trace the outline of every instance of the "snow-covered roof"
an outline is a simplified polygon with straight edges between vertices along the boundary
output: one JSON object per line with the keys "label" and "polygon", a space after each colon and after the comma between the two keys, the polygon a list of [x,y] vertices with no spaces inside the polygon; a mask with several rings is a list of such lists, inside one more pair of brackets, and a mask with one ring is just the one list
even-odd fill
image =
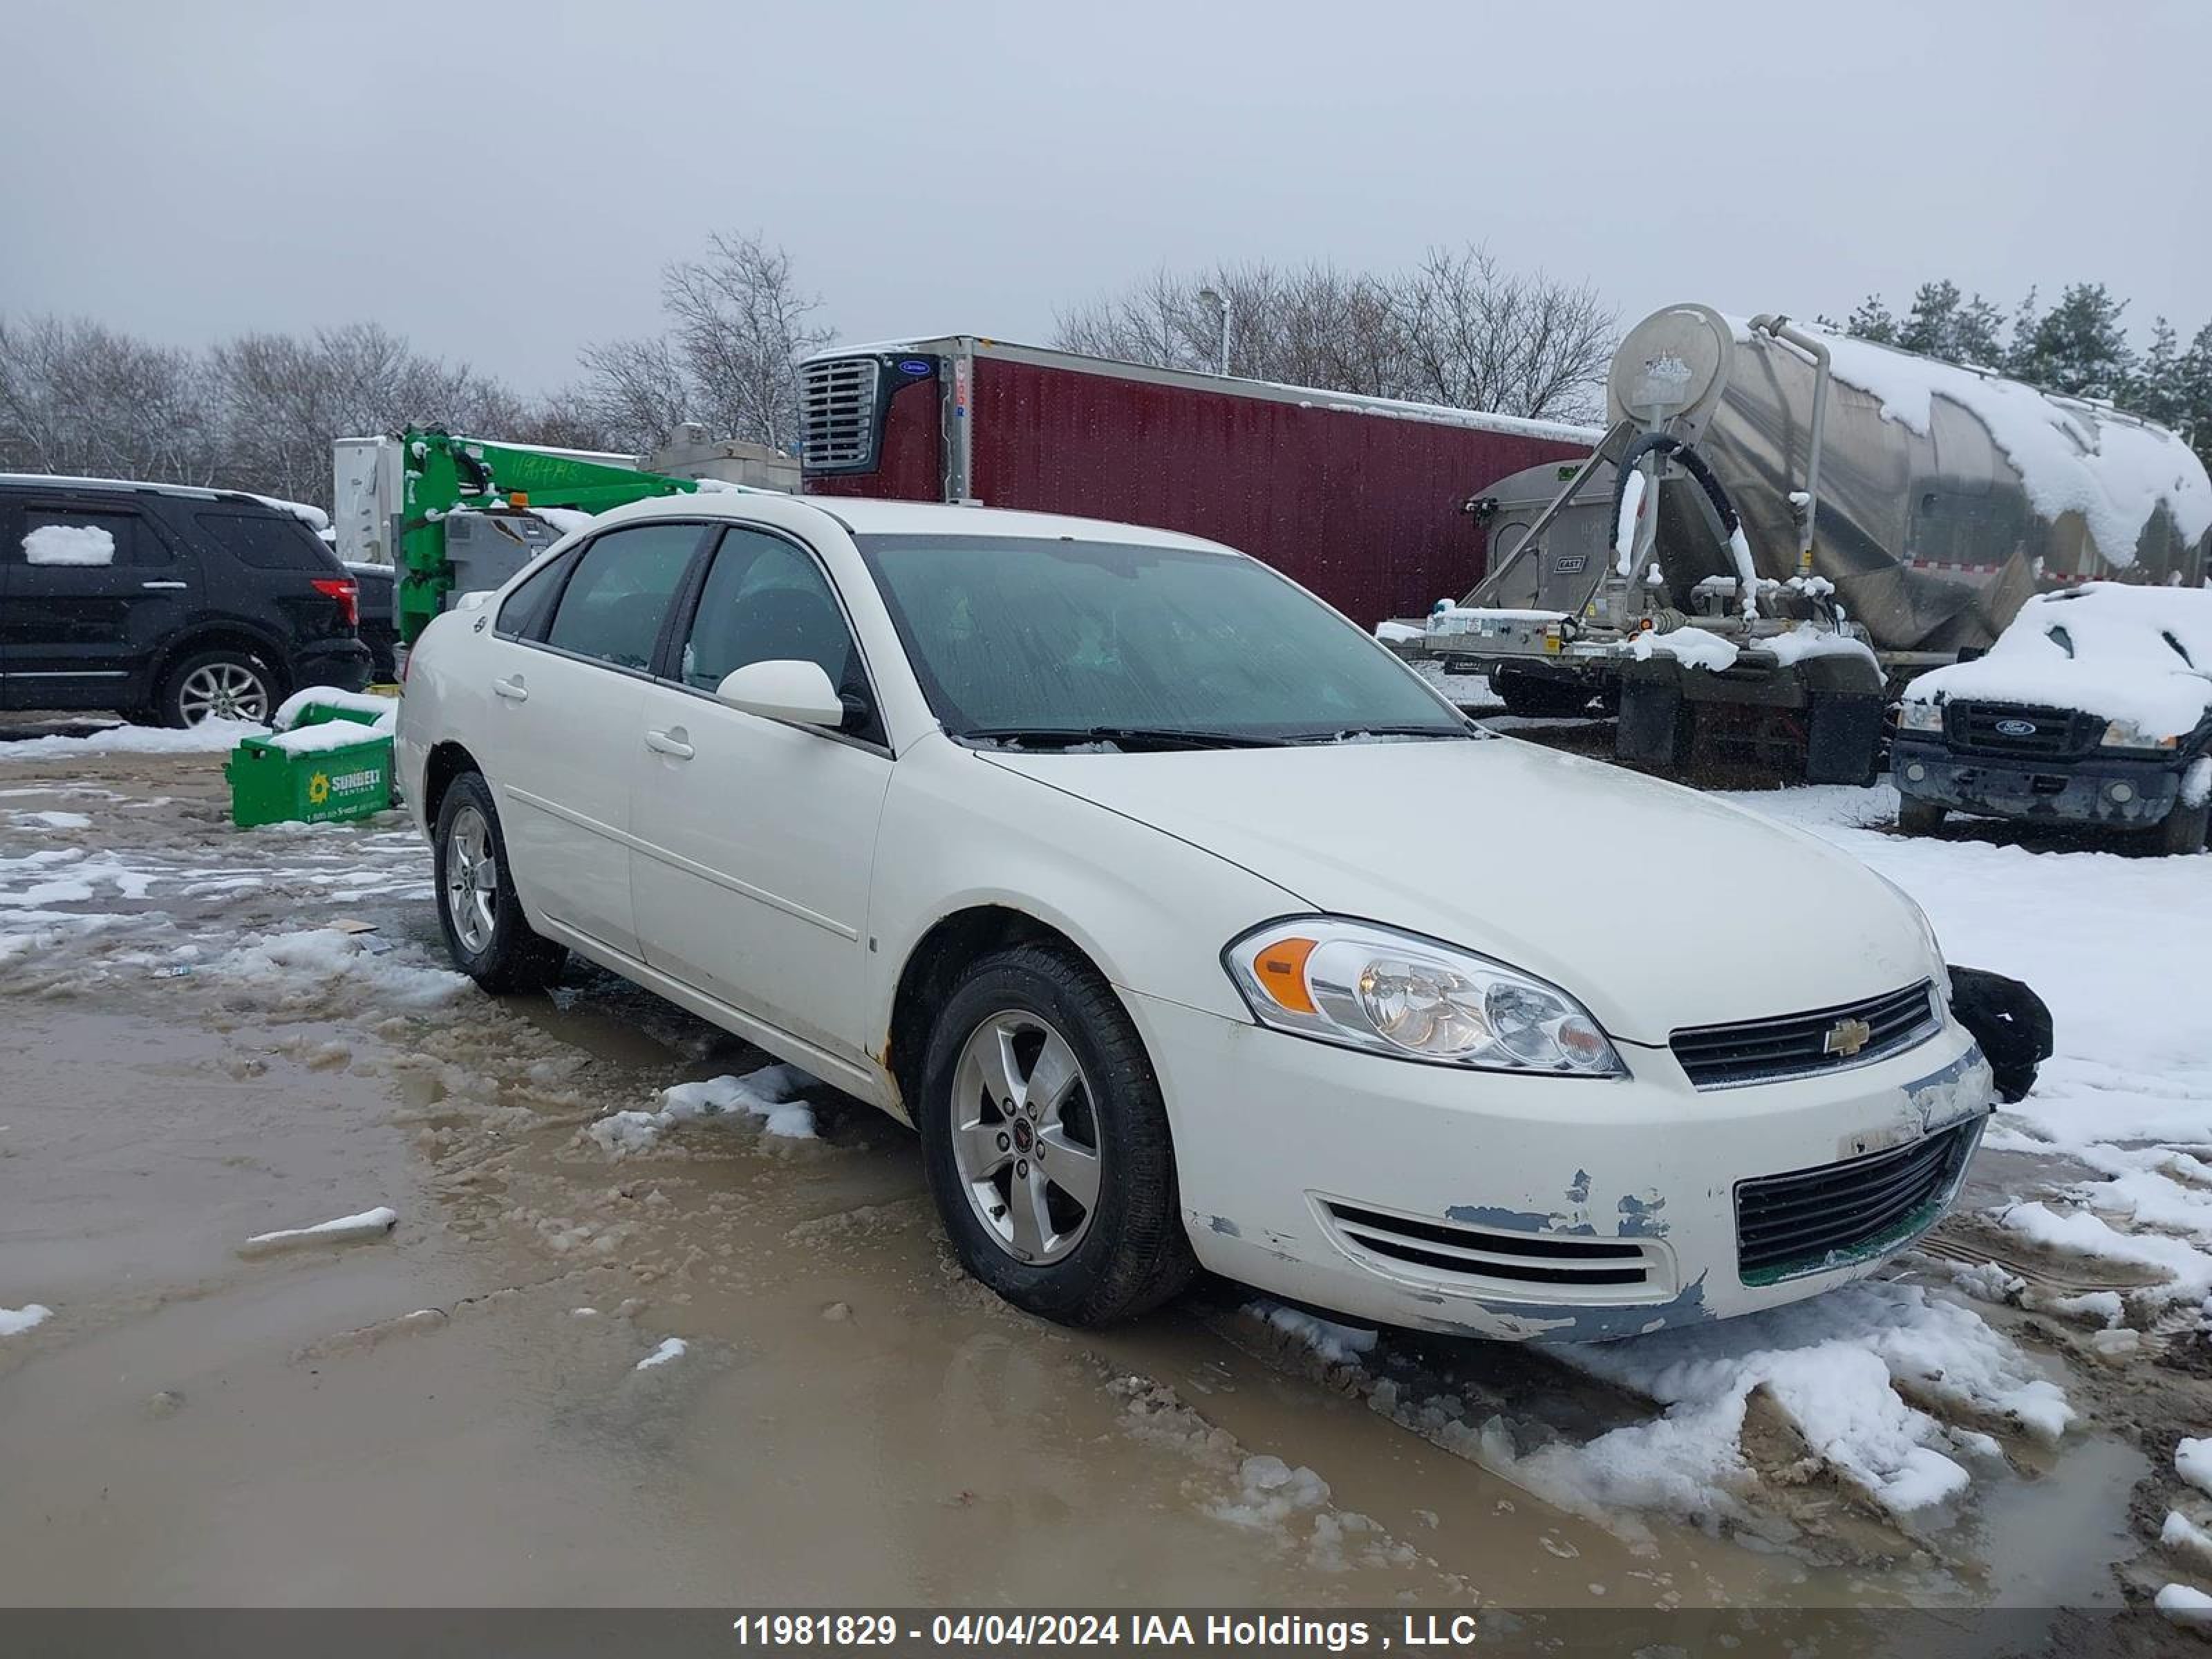
{"label": "snow-covered roof", "polygon": [[2212,708],[2212,590],[2097,582],[2030,599],[1985,656],[1919,676],[1905,690],[1908,702],[1956,700],[2080,709],[2107,720],[2130,722],[2150,738],[2178,737],[2192,730]]}
{"label": "snow-covered roof", "polygon": [[[2189,446],[2167,428],[2103,404],[2045,393],[2023,382],[1801,324],[1828,346],[1833,378],[1876,398],[1882,416],[1924,437],[1932,428],[1934,399],[1940,396],[1975,416],[2019,472],[2031,507],[2048,521],[2072,510],[2081,514],[2097,551],[2112,566],[2124,568],[2134,562],[2141,532],[2163,502],[2185,542],[2194,543],[2212,527],[2212,478]],[[1754,337],[1747,321],[1730,319],[1740,343]]]}
{"label": "snow-covered roof", "polygon": [[260,495],[253,492],[158,481],[37,473],[0,473],[0,486],[88,488],[160,494],[198,500],[239,501],[250,501],[298,518],[319,532],[329,529],[330,520],[325,511],[310,504]]}

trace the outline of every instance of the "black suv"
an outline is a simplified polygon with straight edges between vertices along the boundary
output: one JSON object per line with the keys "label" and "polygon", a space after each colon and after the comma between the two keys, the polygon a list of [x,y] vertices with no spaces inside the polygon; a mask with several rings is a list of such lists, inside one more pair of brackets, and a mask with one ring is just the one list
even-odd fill
{"label": "black suv", "polygon": [[315,684],[358,690],[367,683],[371,653],[358,637],[358,589],[354,577],[299,514],[252,495],[163,484],[0,474],[0,709],[112,709],[136,721],[187,727],[215,716],[265,720],[290,690]]}

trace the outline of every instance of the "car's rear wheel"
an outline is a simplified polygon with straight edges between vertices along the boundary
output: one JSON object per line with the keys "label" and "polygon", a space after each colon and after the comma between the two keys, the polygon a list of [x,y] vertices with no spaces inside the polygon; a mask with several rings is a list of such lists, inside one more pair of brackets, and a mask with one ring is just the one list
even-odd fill
{"label": "car's rear wheel", "polygon": [[189,729],[215,718],[267,723],[277,702],[274,677],[265,664],[241,649],[218,648],[191,653],[176,665],[165,678],[157,711],[164,725]]}
{"label": "car's rear wheel", "polygon": [[918,1118],[929,1186],[963,1265],[990,1289],[1023,1310],[1065,1323],[1092,1327],[1133,1316],[1158,1305],[1187,1285],[1196,1267],[1182,1223],[1171,1139],[1158,1084],[1137,1034],[1113,991],[1089,965],[1058,949],[1028,945],[998,952],[970,965],[940,1012],[928,1044]]}
{"label": "car's rear wheel", "polygon": [[441,804],[434,841],[434,877],[441,933],[456,966],[488,991],[497,994],[544,990],[557,981],[566,957],[565,948],[544,939],[531,929],[515,893],[496,810],[483,776],[471,771],[452,781]]}
{"label": "car's rear wheel", "polygon": [[2192,854],[2204,849],[2212,830],[2212,803],[2190,807],[2177,802],[2154,831],[2160,852],[2168,855]]}
{"label": "car's rear wheel", "polygon": [[1936,803],[1905,797],[1900,799],[1898,816],[1899,829],[1905,834],[1917,836],[1931,834],[1941,829],[1946,819],[1947,809]]}

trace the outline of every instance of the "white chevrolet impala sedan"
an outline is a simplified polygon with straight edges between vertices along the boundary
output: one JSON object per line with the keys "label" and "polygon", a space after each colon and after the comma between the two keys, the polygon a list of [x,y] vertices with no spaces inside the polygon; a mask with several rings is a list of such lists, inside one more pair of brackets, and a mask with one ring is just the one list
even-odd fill
{"label": "white chevrolet impala sedan", "polygon": [[1085,1325],[1133,1316],[1169,1297],[1200,1268],[1356,1318],[1492,1338],[1593,1340],[1728,1316],[1803,1297],[1865,1273],[1934,1223],[1955,1193],[1990,1109],[1990,1067],[1948,1008],[1945,968],[1925,918],[1899,890],[1831,846],[1684,789],[1481,732],[1363,631],[1267,567],[1216,544],[1123,525],[971,508],[719,493],[647,502],[592,520],[506,586],[438,617],[412,654],[398,737],[404,793],[434,848],[441,924],[456,963],[492,992],[545,986],[573,951],[910,1123],[944,1225],[969,1271],[1024,1310]]}

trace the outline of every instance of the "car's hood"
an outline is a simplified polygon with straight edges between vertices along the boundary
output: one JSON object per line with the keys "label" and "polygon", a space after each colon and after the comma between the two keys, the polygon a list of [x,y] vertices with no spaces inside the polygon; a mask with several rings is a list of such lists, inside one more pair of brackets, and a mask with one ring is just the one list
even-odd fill
{"label": "car's hood", "polygon": [[1936,970],[1917,910],[1903,895],[1856,860],[1817,838],[1679,787],[1509,738],[1133,754],[988,754],[987,760],[1181,838],[1253,872],[1318,910],[1380,921],[1460,945],[1533,972],[1580,998],[1617,1038],[1661,1045],[1675,1028],[1797,1013],[1899,989]]}

